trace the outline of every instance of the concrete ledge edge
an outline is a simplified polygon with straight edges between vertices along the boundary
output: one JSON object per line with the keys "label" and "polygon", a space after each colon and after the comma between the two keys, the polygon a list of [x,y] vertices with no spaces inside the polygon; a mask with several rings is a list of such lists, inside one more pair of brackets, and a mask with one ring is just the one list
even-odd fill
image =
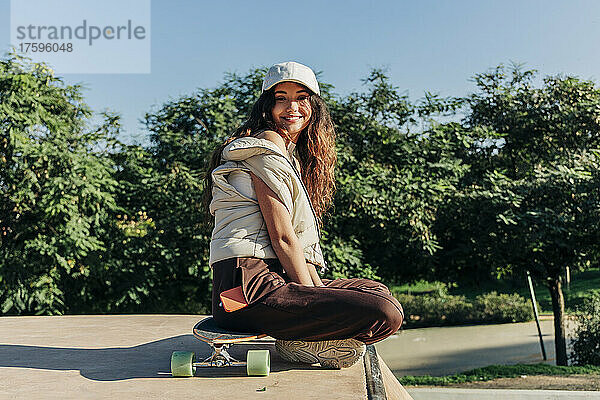
{"label": "concrete ledge edge", "polygon": [[370,400],[387,400],[383,379],[375,346],[371,344],[366,346],[366,351],[363,359],[367,392],[367,398]]}

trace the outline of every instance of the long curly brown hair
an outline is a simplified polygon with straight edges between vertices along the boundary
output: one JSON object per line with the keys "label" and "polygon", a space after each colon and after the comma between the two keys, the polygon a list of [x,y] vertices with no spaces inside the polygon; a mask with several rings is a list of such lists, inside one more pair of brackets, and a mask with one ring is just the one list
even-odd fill
{"label": "long curly brown hair", "polygon": [[[301,178],[306,188],[320,227],[322,223],[322,218],[331,205],[335,189],[335,178],[334,174],[337,157],[335,147],[335,129],[327,106],[321,97],[311,92],[310,99],[312,114],[308,125],[301,133],[296,144],[301,168]],[[275,104],[274,87],[261,94],[253,106],[248,119],[221,145],[214,150],[205,175],[205,184],[204,203],[207,221],[212,223],[213,219],[209,209],[212,198],[212,171],[221,164],[221,155],[224,147],[234,140],[240,137],[255,135],[265,130],[278,130],[272,118],[271,112]]]}

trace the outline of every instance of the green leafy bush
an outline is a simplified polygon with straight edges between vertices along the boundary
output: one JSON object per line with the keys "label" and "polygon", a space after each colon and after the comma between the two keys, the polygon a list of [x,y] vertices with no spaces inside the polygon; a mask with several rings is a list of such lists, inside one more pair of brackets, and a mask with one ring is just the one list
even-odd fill
{"label": "green leafy bush", "polygon": [[477,296],[475,300],[475,310],[478,315],[478,319],[488,322],[518,322],[531,320],[533,316],[531,306],[529,302],[518,294],[499,294],[494,291],[493,292]]}
{"label": "green leafy bush", "polygon": [[575,314],[576,327],[572,344],[572,350],[571,359],[574,365],[584,365],[588,364],[595,365],[600,365],[600,293],[594,291],[589,297],[585,299]]}
{"label": "green leafy bush", "polygon": [[323,277],[330,279],[359,278],[363,278],[379,280],[373,267],[364,261],[363,253],[357,242],[348,242],[338,237],[334,237],[330,238],[326,233],[323,235],[324,239],[323,251],[328,263],[328,269],[326,273]]}
{"label": "green leafy bush", "polygon": [[395,293],[395,297],[401,302],[406,313],[406,327],[417,327],[487,323],[521,322],[531,320],[533,316],[531,308],[526,299],[516,294],[509,295],[493,292],[479,296],[473,301],[468,300],[464,295],[449,295],[443,289],[437,293],[418,295]]}
{"label": "green leafy bush", "polygon": [[442,294],[415,295],[403,294],[395,295],[403,306],[406,314],[405,324],[409,327],[449,325],[454,325],[471,322],[473,313],[473,305],[467,301],[464,296],[455,296],[442,293]]}

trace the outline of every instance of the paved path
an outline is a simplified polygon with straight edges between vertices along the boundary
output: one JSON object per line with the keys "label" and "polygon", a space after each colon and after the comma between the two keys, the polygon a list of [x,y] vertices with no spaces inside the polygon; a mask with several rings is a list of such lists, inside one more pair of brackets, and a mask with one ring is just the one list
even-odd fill
{"label": "paved path", "polygon": [[[350,368],[342,370],[324,370],[316,367],[285,363],[271,348],[271,375],[267,377],[249,377],[239,368],[202,368],[194,378],[171,378],[170,373],[170,355],[173,350],[194,351],[203,358],[209,355],[209,346],[191,336],[192,327],[203,316],[187,315],[121,315],[115,316],[6,317],[0,317],[0,398],[33,399],[165,399],[255,399],[366,399],[365,373],[363,363],[359,362]],[[248,347],[234,346],[231,354],[243,358]]]}
{"label": "paved path", "polygon": [[[377,351],[396,375],[426,375],[439,376],[461,372],[469,369],[496,364],[530,363],[543,362],[535,322],[523,323],[416,329],[405,330],[376,344]],[[544,341],[549,362],[554,362],[553,319],[541,320]]]}
{"label": "paved path", "polygon": [[[419,329],[405,330],[375,345],[377,351],[396,376],[409,375],[427,375],[440,376],[464,371],[470,369],[495,364],[506,364],[543,362],[535,322],[526,323]],[[406,387],[408,393],[416,400],[484,400],[509,399],[513,400],[580,399],[600,399],[600,392],[545,390],[462,389],[458,388],[422,388]],[[542,323],[542,331],[549,362],[554,363],[553,319],[544,319]]]}

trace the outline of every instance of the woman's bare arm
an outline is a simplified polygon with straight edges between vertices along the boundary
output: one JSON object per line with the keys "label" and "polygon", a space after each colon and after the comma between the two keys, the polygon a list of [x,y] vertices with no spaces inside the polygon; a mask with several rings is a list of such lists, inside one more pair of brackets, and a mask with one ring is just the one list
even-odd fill
{"label": "woman's bare arm", "polygon": [[[269,198],[269,201],[277,201],[278,205],[277,207],[281,209],[280,218],[286,218],[286,233],[296,244],[307,268],[310,279],[314,286],[324,286],[314,266],[310,263],[306,263],[303,257],[303,252],[293,231],[289,214],[287,210],[268,186],[265,185],[264,182],[254,175],[252,177],[256,191],[257,184],[265,190]],[[267,130],[260,133],[257,137],[260,138],[269,140],[277,145],[284,154],[287,152],[285,142],[281,136],[276,132]],[[278,228],[274,226],[270,228],[268,224],[268,230],[273,243],[273,237],[271,232],[277,230]],[[263,206],[259,197],[259,204],[264,216]],[[281,261],[282,256],[285,258],[285,254],[281,256],[276,249],[276,253]],[[299,256],[297,254],[294,258],[299,260]],[[274,236],[280,236],[280,234],[276,232]],[[300,280],[292,279],[294,281],[300,283]],[[285,252],[281,246],[280,251]],[[300,270],[304,270],[301,266]]]}
{"label": "woman's bare arm", "polygon": [[266,224],[272,246],[286,273],[293,282],[308,286],[315,286],[313,282],[313,277],[308,267],[304,257],[303,250],[293,228],[290,215],[287,209],[277,196],[262,180],[252,173],[251,175],[260,209]]}

